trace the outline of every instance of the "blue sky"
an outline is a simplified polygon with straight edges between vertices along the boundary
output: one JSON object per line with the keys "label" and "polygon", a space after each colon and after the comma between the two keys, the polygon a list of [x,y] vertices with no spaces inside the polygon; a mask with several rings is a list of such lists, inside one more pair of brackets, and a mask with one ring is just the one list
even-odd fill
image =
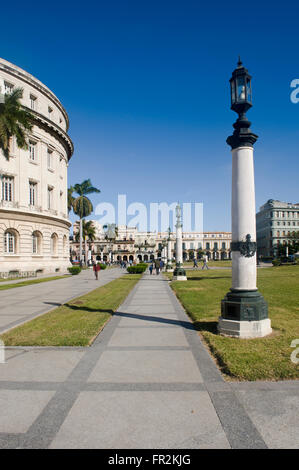
{"label": "blue sky", "polygon": [[299,7],[296,1],[279,3],[264,1],[241,2],[161,1],[109,1],[83,2],[54,0],[50,2],[14,2],[13,12],[7,3],[1,6],[1,16],[8,21],[1,21],[1,56],[23,68],[44,82],[61,100],[70,117],[70,135],[74,142],[75,152],[69,167],[69,182],[73,184],[90,177],[93,184],[101,189],[101,194],[91,197],[95,207],[100,202],[116,202],[118,194],[126,194],[128,202],[204,202],[204,230],[230,230],[231,154],[225,141],[237,116],[230,110],[229,79],[240,54],[244,64],[253,76],[253,107],[248,113],[253,129],[259,136],[255,149],[256,199],[257,208],[270,198],[299,203],[299,162],[298,154],[299,134],[299,106],[290,102],[290,82],[299,77],[298,31]]}

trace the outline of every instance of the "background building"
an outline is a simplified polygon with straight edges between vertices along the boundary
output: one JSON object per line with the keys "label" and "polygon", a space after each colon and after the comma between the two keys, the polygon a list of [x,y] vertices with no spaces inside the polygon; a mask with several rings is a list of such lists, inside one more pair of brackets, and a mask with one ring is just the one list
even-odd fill
{"label": "background building", "polygon": [[[87,250],[89,253],[89,259],[95,262],[98,256],[103,261],[139,261],[147,261],[155,258],[164,256],[163,249],[163,245],[168,237],[168,232],[139,232],[136,227],[118,226],[117,237],[110,240],[105,238],[105,232],[97,221],[92,221],[96,227],[97,235],[95,241],[87,243]],[[199,257],[202,250],[208,255],[209,259],[229,259],[231,255],[230,251],[231,237],[231,232],[183,232],[183,258],[187,260]],[[74,241],[75,235],[79,230],[79,223],[77,222],[73,225],[74,238],[71,242],[71,257],[74,261],[79,259],[79,242]],[[172,242],[172,256],[175,257],[175,232],[170,234]]]}
{"label": "background building", "polygon": [[30,110],[34,117],[34,125],[30,134],[28,150],[18,149],[15,138],[11,140],[9,160],[7,160],[0,149],[0,274],[16,272],[58,272],[65,269],[69,264],[69,228],[71,224],[68,218],[67,203],[67,174],[68,164],[73,152],[73,144],[67,133],[69,125],[67,113],[58,99],[45,85],[24,70],[0,58],[0,94],[10,93],[16,86],[24,89],[21,104]]}
{"label": "background building", "polygon": [[289,203],[271,199],[262,206],[256,216],[257,249],[258,256],[268,257],[276,254],[276,249],[279,244],[286,244],[292,232],[299,231],[299,203]]}

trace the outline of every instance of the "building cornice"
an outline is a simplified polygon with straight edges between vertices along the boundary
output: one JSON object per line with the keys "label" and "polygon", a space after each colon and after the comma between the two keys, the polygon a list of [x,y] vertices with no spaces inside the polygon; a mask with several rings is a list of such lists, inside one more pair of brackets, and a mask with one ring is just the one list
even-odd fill
{"label": "building cornice", "polygon": [[68,159],[69,161],[73,154],[74,148],[72,141],[66,132],[52,121],[46,117],[42,114],[25,106],[22,106],[29,112],[30,112],[33,117],[33,123],[58,139],[61,143],[65,149],[67,154]]}
{"label": "building cornice", "polygon": [[68,132],[69,126],[69,120],[68,115],[65,109],[59,100],[50,89],[37,79],[30,74],[24,70],[8,62],[3,59],[0,59],[0,70],[1,70],[23,81],[31,86],[43,94],[57,106],[60,110],[64,117],[66,121],[66,129]]}
{"label": "building cornice", "polygon": [[47,215],[42,212],[34,212],[17,209],[5,208],[1,207],[0,210],[0,221],[4,215],[7,220],[10,216],[13,218],[17,218],[18,221],[26,220],[29,221],[36,222],[36,219],[45,219],[46,223],[51,223],[55,222],[58,225],[64,226],[69,229],[72,224],[70,220],[61,218],[62,217],[56,217],[52,215]]}

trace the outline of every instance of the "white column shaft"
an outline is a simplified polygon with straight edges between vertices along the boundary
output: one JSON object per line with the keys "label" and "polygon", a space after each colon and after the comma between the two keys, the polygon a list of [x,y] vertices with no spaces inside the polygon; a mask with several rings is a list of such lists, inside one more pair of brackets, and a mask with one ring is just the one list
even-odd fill
{"label": "white column shaft", "polygon": [[183,262],[182,251],[182,228],[181,226],[177,226],[176,229],[176,261],[177,263],[181,263]]}
{"label": "white column shaft", "polygon": [[[256,241],[256,225],[254,177],[253,148],[249,147],[240,147],[232,151],[232,242],[245,241],[247,233],[251,235],[251,241]],[[256,254],[251,257],[242,256],[238,251],[232,251],[232,288],[242,290],[252,290],[256,289]]]}
{"label": "white column shaft", "polygon": [[171,242],[172,241],[168,240],[167,251],[167,256],[168,260],[171,260],[172,256],[171,255]]}

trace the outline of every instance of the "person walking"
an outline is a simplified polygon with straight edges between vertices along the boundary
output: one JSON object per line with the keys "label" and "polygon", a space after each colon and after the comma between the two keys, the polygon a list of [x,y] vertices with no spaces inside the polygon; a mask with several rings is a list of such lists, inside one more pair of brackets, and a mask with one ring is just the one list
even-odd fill
{"label": "person walking", "polygon": [[194,263],[193,267],[196,268],[198,268],[198,266],[196,258],[194,258]]}
{"label": "person walking", "polygon": [[155,262],[156,275],[159,275],[160,269],[160,264],[158,258]]}
{"label": "person walking", "polygon": [[202,271],[205,267],[208,271],[209,268],[208,267],[208,258],[206,254],[203,258],[203,262]]}
{"label": "person walking", "polygon": [[160,269],[161,273],[163,270],[164,264],[163,260],[160,260]]}
{"label": "person walking", "polygon": [[92,264],[92,269],[94,273],[94,277],[97,279],[96,264],[94,261]]}
{"label": "person walking", "polygon": [[150,275],[152,275],[153,268],[153,264],[151,263],[149,267]]}
{"label": "person walking", "polygon": [[98,279],[98,275],[101,268],[99,261],[98,263],[93,266],[93,269],[95,273],[95,277],[97,281]]}

